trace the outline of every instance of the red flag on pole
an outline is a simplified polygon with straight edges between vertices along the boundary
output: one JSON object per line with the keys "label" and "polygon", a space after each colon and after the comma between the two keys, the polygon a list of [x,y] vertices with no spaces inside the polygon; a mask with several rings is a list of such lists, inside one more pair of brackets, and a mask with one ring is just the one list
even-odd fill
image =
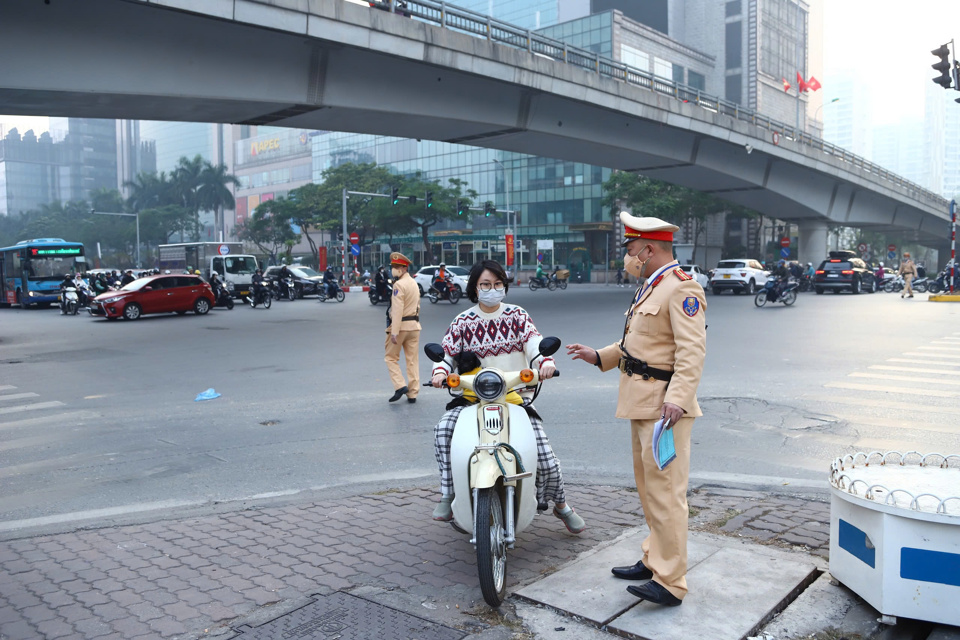
{"label": "red flag on pole", "polygon": [[805,82],[799,71],[797,72],[798,92],[805,92],[808,90],[808,86]]}
{"label": "red flag on pole", "polygon": [[821,84],[819,82],[815,77],[811,76],[809,80],[807,81],[806,85],[809,90],[814,92],[822,88]]}
{"label": "red flag on pole", "polygon": [[791,87],[790,83],[784,78],[782,78],[783,86],[785,92],[789,91]]}

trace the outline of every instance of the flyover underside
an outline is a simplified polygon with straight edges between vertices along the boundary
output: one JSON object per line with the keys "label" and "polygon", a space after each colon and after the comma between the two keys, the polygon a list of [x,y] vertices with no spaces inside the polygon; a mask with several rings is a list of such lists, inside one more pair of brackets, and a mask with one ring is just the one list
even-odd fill
{"label": "flyover underside", "polygon": [[528,67],[511,66],[512,59],[530,54],[354,5],[330,2],[333,14],[309,18],[313,37],[159,8],[139,2],[100,0],[46,5],[28,0],[13,0],[0,29],[0,57],[19,62],[6,68],[0,84],[0,113],[262,124],[449,141],[628,170],[710,193],[784,220],[822,219],[837,224],[916,232],[918,241],[940,241],[947,233],[948,221],[888,189],[854,183],[826,164],[815,168],[783,157],[803,159],[796,149],[772,148],[757,132],[749,154],[744,143],[752,138],[705,121],[699,108],[542,59],[527,60]]}

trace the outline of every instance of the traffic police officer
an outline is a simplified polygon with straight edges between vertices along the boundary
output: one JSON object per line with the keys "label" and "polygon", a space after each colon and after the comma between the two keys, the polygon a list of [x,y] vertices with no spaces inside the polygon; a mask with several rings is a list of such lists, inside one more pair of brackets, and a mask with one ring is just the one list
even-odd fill
{"label": "traffic police officer", "polygon": [[[420,298],[418,285],[408,273],[411,261],[400,252],[392,252],[390,258],[394,283],[388,317],[387,335],[385,345],[385,360],[395,392],[388,402],[395,402],[406,394],[409,403],[415,403],[420,388],[418,360],[418,349],[421,326],[419,322],[419,306]],[[406,361],[408,382],[405,382],[399,363],[401,349],[403,349]]]}
{"label": "traffic police officer", "polygon": [[[616,417],[630,420],[635,477],[641,504],[650,532],[642,544],[642,559],[634,565],[612,568],[616,577],[629,580],[652,580],[640,586],[630,585],[626,590],[641,599],[667,606],[679,606],[686,593],[688,507],[686,497],[688,483],[691,433],[694,418],[702,415],[696,397],[706,350],[705,297],[702,287],[680,268],[672,253],[673,234],[679,227],[656,218],[639,218],[622,211],[620,217],[625,227],[625,270],[639,280],[645,278],[628,307],[622,340],[598,350],[579,344],[568,345],[568,355],[595,365],[603,371],[619,368],[621,373]],[[660,471],[654,458],[652,442],[655,422],[667,419],[675,440],[676,458]]]}
{"label": "traffic police officer", "polygon": [[910,252],[904,252],[903,257],[898,272],[904,278],[904,289],[901,294],[901,298],[908,297],[913,298],[914,291],[912,287],[912,281],[917,275],[917,268],[915,264],[912,260]]}

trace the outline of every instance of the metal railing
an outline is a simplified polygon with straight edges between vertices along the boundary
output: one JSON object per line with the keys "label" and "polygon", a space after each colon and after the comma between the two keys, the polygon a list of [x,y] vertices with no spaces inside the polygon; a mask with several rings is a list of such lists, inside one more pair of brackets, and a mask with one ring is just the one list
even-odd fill
{"label": "metal railing", "polygon": [[840,160],[907,191],[910,196],[947,211],[948,204],[946,199],[910,181],[843,148],[738,104],[707,94],[696,88],[663,78],[591,52],[493,18],[442,1],[426,0],[380,0],[381,8],[429,23],[520,49],[574,66],[700,107],[707,111],[745,122],[777,134],[783,140],[796,142]]}

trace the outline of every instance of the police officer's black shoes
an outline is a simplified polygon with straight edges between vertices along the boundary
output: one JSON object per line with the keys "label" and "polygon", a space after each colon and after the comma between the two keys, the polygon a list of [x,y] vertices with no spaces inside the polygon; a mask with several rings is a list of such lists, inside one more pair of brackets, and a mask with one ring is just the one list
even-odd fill
{"label": "police officer's black shoes", "polygon": [[639,586],[630,585],[625,589],[631,594],[643,600],[656,604],[673,607],[678,606],[682,604],[682,600],[673,595],[661,585],[654,581],[649,582]]}
{"label": "police officer's black shoes", "polygon": [[410,404],[416,403],[417,399],[416,397],[408,397],[407,399],[408,403],[412,403]]}
{"label": "police officer's black shoes", "polygon": [[615,567],[611,570],[613,575],[618,578],[626,580],[650,580],[653,576],[652,571],[645,566],[642,561],[638,561],[635,565],[629,566]]}
{"label": "police officer's black shoes", "polygon": [[404,386],[396,390],[394,394],[389,400],[389,402],[394,402],[400,399],[404,395],[408,392],[408,387]]}

